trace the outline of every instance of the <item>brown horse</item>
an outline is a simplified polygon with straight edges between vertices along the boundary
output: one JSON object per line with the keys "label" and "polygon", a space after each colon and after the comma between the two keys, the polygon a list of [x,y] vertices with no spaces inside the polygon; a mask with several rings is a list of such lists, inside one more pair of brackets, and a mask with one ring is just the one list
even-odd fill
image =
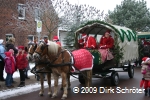
{"label": "brown horse", "polygon": [[[51,73],[49,69],[48,70],[48,71],[47,70],[47,69],[45,69],[39,72],[42,72],[39,74],[40,78],[41,88],[39,94],[41,96],[43,96],[44,90],[44,84],[43,86],[44,81],[44,77],[43,72],[46,72],[48,85],[49,87],[48,95],[51,96],[52,95],[51,88]],[[28,45],[29,49],[28,47],[28,53],[27,58],[28,60],[32,60],[34,58],[32,56],[37,46],[37,44],[32,43]],[[43,56],[41,60],[39,61],[41,62],[37,61],[39,62],[35,61],[36,64],[35,65],[35,70],[39,70],[46,66],[45,62],[44,64],[43,62],[47,61],[46,56]]]}
{"label": "brown horse", "polygon": [[[41,79],[40,81],[41,85],[41,89],[39,93],[40,96],[43,96],[44,91],[44,87],[43,83],[44,81],[44,77],[43,72],[46,72],[49,89],[48,94],[50,97],[52,95],[51,88],[51,69],[50,69],[45,66],[47,66],[46,62],[49,60],[45,57],[47,56],[43,56],[40,60],[41,61],[34,60],[36,61],[35,64],[36,62],[35,70],[38,70],[36,71],[41,70],[39,72],[41,73],[39,74]],[[29,44],[28,55],[27,56],[28,60],[32,60],[33,58],[33,56],[32,56],[37,46],[37,44]],[[70,75],[67,75],[68,83],[68,91],[70,88],[70,84],[71,86],[70,81]],[[61,87],[61,91],[63,89],[62,85]]]}
{"label": "brown horse", "polygon": [[[57,96],[58,88],[58,79],[60,75],[62,78],[62,83],[64,92],[63,93],[62,99],[68,98],[67,97],[68,92],[67,89],[67,76],[70,72],[71,66],[72,65],[71,62],[72,57],[71,56],[69,52],[68,51],[68,50],[62,48],[54,42],[49,41],[48,45],[44,44],[46,43],[41,42],[37,47],[34,54],[33,53],[33,57],[37,59],[41,59],[41,57],[46,56],[44,55],[48,56],[49,60],[50,60],[49,64],[51,67],[54,78],[54,94],[53,92],[52,98],[53,98]],[[84,72],[84,76],[86,76],[85,79],[86,86],[88,86],[89,87],[91,83],[92,75],[92,70],[88,69],[90,70],[85,70]],[[92,61],[90,59],[89,62],[90,62],[94,61],[93,60],[92,58]],[[92,56],[91,53],[90,56]]]}

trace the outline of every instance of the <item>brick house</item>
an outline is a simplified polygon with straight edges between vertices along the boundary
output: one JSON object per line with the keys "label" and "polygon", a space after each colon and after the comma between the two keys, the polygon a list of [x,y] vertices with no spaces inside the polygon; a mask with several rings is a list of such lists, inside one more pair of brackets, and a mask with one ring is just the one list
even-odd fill
{"label": "brick house", "polygon": [[[33,13],[30,12],[30,8],[28,8],[27,4],[33,3],[30,5],[39,3],[40,2],[44,3],[43,2],[42,0],[13,0],[11,3],[10,0],[0,0],[0,34],[0,39],[4,39],[6,44],[9,37],[15,37],[16,40],[15,45],[15,46],[22,45],[27,46],[28,41],[31,40],[33,41],[36,37],[37,39],[37,30],[36,32],[37,25],[37,21],[36,23],[37,18],[36,14],[37,12],[34,13],[34,11],[38,11],[33,8]],[[47,37],[48,36],[48,32],[45,26],[43,24],[42,26],[42,31],[40,32],[41,36],[41,38]],[[57,28],[53,33],[52,31],[52,36],[57,34]],[[32,13],[36,17],[30,17]],[[51,0],[47,0],[49,1]]]}

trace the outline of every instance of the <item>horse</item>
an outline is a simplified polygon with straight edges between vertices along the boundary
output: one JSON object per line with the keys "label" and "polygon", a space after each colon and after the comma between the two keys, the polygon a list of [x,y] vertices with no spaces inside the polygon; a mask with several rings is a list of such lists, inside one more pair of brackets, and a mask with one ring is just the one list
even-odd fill
{"label": "horse", "polygon": [[[32,60],[34,58],[32,56],[37,46],[37,44],[31,43],[29,45],[28,43],[28,48],[29,46],[28,51],[27,58],[28,60]],[[44,68],[42,67],[47,65],[41,62],[45,62],[47,60],[45,56],[41,59],[40,63],[39,60],[37,63],[36,61],[35,70],[40,70],[42,68]],[[50,71],[47,71],[46,76],[47,74],[47,80],[49,88],[48,91],[49,89],[48,94],[50,96],[52,96],[51,87],[51,75]],[[43,73],[40,73],[40,78],[41,88],[39,94],[41,96],[43,96],[44,92],[44,84],[43,86],[44,81],[44,77]],[[45,72],[45,70],[40,71],[43,72]]]}
{"label": "horse", "polygon": [[[48,82],[49,89],[48,94],[51,98],[52,95],[51,92],[52,94],[51,89],[51,72],[50,74],[51,70],[52,69],[44,68],[48,65],[46,64],[47,60],[46,55],[45,57],[44,55],[40,61],[34,60],[36,61],[35,70],[41,70],[42,71],[38,71],[41,72],[40,75],[41,81],[40,79],[41,87],[39,94],[41,96],[43,96],[44,92],[44,87],[43,83],[44,81],[44,77],[42,72],[47,72],[46,73]],[[28,60],[32,60],[33,58],[33,56],[32,56],[34,52],[37,47],[37,44],[31,43],[27,46],[29,47],[28,50],[28,55],[27,56]],[[70,76],[69,75],[67,76],[68,82],[68,90],[70,90],[70,85],[71,87],[70,80]],[[63,89],[61,85],[61,91]],[[43,70],[40,69],[45,69]],[[34,73],[36,73],[35,71]]]}
{"label": "horse", "polygon": [[[63,99],[67,98],[68,91],[67,90],[67,75],[69,74],[72,67],[70,66],[75,65],[77,66],[75,68],[77,69],[78,64],[81,67],[78,61],[78,60],[75,59],[75,52],[81,51],[85,51],[80,54],[76,54],[78,55],[82,56],[81,57],[77,56],[80,58],[83,56],[83,54],[85,58],[79,59],[85,61],[84,64],[85,66],[87,62],[89,64],[93,64],[93,59],[92,54],[88,51],[84,49],[71,52],[70,52],[66,49],[64,49],[60,46],[54,42],[50,41],[46,44],[42,42],[38,45],[33,55],[33,57],[37,59],[42,59],[40,58],[46,55],[49,59],[50,60],[49,64],[52,71],[52,73],[54,77],[54,92],[52,96],[52,98],[53,98],[57,97],[58,87],[58,79],[60,75],[62,78],[63,94],[61,99]],[[85,70],[81,70],[79,71],[83,71],[83,76],[87,76],[85,77],[85,85],[88,87],[90,87],[92,78],[92,67],[90,67]],[[73,55],[74,59],[74,63],[71,62],[73,59],[71,55]],[[88,59],[89,56],[92,59]]]}

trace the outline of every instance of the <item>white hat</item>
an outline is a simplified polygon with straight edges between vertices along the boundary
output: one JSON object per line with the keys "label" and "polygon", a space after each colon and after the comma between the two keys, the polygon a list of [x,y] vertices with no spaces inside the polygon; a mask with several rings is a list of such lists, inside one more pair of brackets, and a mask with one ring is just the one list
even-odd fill
{"label": "white hat", "polygon": [[4,40],[2,39],[0,39],[0,44],[2,44]]}

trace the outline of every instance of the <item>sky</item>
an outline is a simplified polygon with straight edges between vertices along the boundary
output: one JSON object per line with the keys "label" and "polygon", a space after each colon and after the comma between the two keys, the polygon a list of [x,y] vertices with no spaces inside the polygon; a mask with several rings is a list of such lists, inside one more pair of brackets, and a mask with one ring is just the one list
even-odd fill
{"label": "sky", "polygon": [[[12,97],[21,95],[29,93],[36,91],[39,91],[40,89],[40,81],[36,81],[38,82],[33,84],[27,85],[24,87],[16,87],[12,89],[8,89],[3,91],[0,91],[0,100],[3,99],[11,98]],[[13,78],[21,77],[19,75],[19,71],[17,71],[13,74]],[[71,76],[70,81],[73,82],[73,81],[77,80],[77,79]],[[44,81],[44,87],[47,88],[48,86],[47,81]],[[32,68],[36,65],[34,63],[30,63],[30,68]],[[29,70],[28,73],[29,76],[33,75]],[[54,85],[54,81],[52,79],[51,83],[53,87]],[[59,86],[61,83],[61,79],[59,79]],[[4,70],[4,77],[6,77],[6,74]],[[37,95],[38,97],[38,94]]]}
{"label": "sky", "polygon": [[[81,5],[79,4],[84,4],[88,5],[93,6],[102,11],[104,10],[104,14],[107,14],[108,10],[113,11],[116,6],[116,5],[120,5],[123,0],[67,0],[72,4],[77,4]],[[145,0],[147,3],[147,8],[150,8],[150,0]],[[135,0],[138,1],[140,0]]]}

